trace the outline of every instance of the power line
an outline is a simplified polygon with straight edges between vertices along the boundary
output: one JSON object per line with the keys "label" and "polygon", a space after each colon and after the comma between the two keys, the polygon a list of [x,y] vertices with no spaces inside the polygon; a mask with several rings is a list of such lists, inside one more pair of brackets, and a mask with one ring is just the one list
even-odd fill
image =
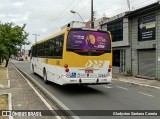
{"label": "power line", "polygon": [[[113,14],[114,11],[115,15],[117,12],[128,11],[127,9],[127,3],[126,1],[126,6],[124,5],[123,4],[125,3],[120,1],[122,3],[120,3],[116,1],[117,4],[115,4],[114,5],[112,1],[112,4],[109,4],[101,9],[99,11],[98,9],[96,10],[98,13],[103,12],[104,14],[104,12],[108,15]],[[142,6],[143,5],[144,7],[144,3],[146,3],[150,4],[157,1],[158,0],[152,0],[152,2],[150,1],[145,0],[138,2],[139,3],[135,2],[135,1],[133,2],[138,4],[131,5],[134,3],[130,1],[130,5],[131,9],[133,6],[135,9],[136,5]],[[122,6],[119,8],[113,10],[113,8],[112,10],[110,6],[115,5],[117,5],[118,4],[119,6],[122,5],[124,6]],[[109,12],[112,11],[113,11],[113,12]],[[105,8],[107,8],[109,9],[107,9]],[[106,9],[104,9],[103,8],[104,8]],[[105,12],[106,11],[108,12]]]}
{"label": "power line", "polygon": [[[80,11],[86,10],[84,8],[92,3],[89,2],[91,1],[87,2],[85,6],[84,6],[78,10],[76,11],[80,13]],[[69,20],[68,18],[67,21],[71,20],[74,16],[70,17],[69,16]]]}
{"label": "power line", "polygon": [[61,12],[52,20],[51,21],[48,25],[46,26],[49,27],[47,26],[53,23],[56,22],[56,21],[58,18],[63,16],[63,15],[67,10],[67,9],[75,3],[75,0],[72,0],[70,4]]}
{"label": "power line", "polygon": [[[61,20],[65,20],[67,22],[72,18],[75,16],[73,14],[70,18],[70,16],[71,15],[67,15],[71,13],[68,11],[67,14],[64,15],[63,15],[61,19],[60,18],[58,22],[62,22],[60,23],[64,22]],[[88,1],[87,4],[78,10],[75,10],[78,12],[88,5]],[[73,9],[78,6],[74,6],[74,7],[68,9]],[[58,24],[55,25],[58,26]],[[66,17],[68,16],[68,18]],[[82,0],[80,0],[80,1],[81,1]],[[79,3],[79,5],[80,5],[80,4]]]}

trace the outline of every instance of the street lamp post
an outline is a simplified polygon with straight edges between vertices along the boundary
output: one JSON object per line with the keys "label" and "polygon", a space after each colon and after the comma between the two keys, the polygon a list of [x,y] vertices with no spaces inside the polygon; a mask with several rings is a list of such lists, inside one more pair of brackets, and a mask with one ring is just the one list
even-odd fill
{"label": "street lamp post", "polygon": [[94,28],[94,22],[93,15],[94,17],[93,6],[93,0],[91,0],[91,28]]}
{"label": "street lamp post", "polygon": [[37,42],[37,36],[41,36],[37,34],[31,34],[35,36],[35,42]]}
{"label": "street lamp post", "polygon": [[84,22],[84,21],[78,12],[77,12],[73,10],[69,11],[74,14],[77,13],[83,22]]}

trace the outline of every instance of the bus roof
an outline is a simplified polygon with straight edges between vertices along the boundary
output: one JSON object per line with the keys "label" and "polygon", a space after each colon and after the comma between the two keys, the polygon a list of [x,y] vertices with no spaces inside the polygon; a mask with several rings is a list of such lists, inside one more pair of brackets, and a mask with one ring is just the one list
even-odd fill
{"label": "bus roof", "polygon": [[95,31],[108,32],[110,34],[108,31],[105,31],[97,29],[85,28],[74,28],[66,27],[66,28],[60,31],[55,33],[50,36],[43,39],[31,45],[33,46],[37,44],[41,43],[50,39],[57,36],[62,34],[66,32],[68,29],[68,31],[72,29],[76,29],[79,30],[77,29],[82,30],[90,30]]}
{"label": "bus roof", "polygon": [[71,28],[67,27],[66,28],[58,32],[54,33],[50,36],[43,39],[31,45],[33,46],[37,44],[41,43],[50,39],[57,36],[62,34],[66,32],[67,30],[71,30],[69,29]]}

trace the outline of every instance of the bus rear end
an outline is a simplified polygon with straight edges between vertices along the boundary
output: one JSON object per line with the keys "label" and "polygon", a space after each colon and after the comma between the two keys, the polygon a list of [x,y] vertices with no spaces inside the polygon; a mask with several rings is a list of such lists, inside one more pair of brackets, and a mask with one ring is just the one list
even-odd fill
{"label": "bus rear end", "polygon": [[109,33],[108,32],[92,30],[80,29],[70,29],[70,30],[67,36],[67,41],[66,39],[65,44],[63,56],[63,62],[64,66],[63,75],[62,81],[63,79],[63,84],[109,84],[111,83],[112,75],[112,61],[111,42],[111,37]]}

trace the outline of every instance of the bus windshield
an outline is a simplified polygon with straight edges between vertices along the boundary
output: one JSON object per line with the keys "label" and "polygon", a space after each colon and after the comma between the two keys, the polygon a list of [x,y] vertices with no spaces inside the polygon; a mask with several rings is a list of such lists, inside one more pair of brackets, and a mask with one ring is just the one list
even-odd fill
{"label": "bus windshield", "polygon": [[97,31],[81,30],[71,30],[69,33],[68,37],[67,46],[67,50],[86,51],[93,51],[97,52],[95,51],[111,52],[111,42],[109,34],[106,32]]}

